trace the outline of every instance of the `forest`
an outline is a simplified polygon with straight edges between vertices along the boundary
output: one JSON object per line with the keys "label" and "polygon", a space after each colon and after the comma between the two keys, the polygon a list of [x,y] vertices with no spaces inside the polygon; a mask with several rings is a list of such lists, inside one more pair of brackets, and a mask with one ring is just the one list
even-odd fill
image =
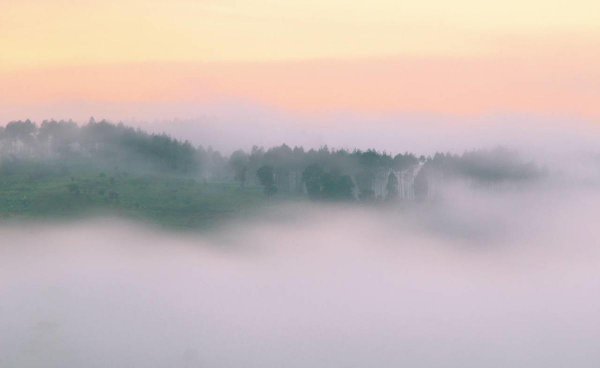
{"label": "forest", "polygon": [[417,155],[408,152],[395,154],[373,150],[344,149],[291,147],[285,144],[272,148],[254,147],[247,152],[241,149],[226,155],[207,146],[195,146],[188,141],[178,140],[166,134],[153,134],[118,123],[91,119],[86,124],[64,121],[47,120],[38,124],[29,120],[11,122],[0,128],[0,218],[57,218],[104,211],[166,225],[189,227],[208,226],[221,219],[249,211],[263,205],[281,200],[366,203],[415,203],[434,200],[446,184],[458,180],[477,186],[496,186],[534,182],[544,175],[545,170],[532,162],[523,161],[517,153],[501,148],[466,152],[461,154],[437,153],[430,156]]}

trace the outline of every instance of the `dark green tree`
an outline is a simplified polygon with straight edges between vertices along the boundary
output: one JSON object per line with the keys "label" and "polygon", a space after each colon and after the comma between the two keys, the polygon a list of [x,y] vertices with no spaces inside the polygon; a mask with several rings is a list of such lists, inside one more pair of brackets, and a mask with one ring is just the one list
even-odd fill
{"label": "dark green tree", "polygon": [[317,199],[321,198],[322,193],[322,177],[324,173],[322,167],[317,164],[312,164],[306,167],[302,173],[302,180],[306,188],[308,196],[312,199]]}
{"label": "dark green tree", "polygon": [[393,200],[397,198],[398,196],[398,179],[394,173],[390,172],[388,176],[386,187],[387,194],[386,198],[389,200]]}
{"label": "dark green tree", "polygon": [[329,173],[325,173],[322,177],[323,197],[327,199],[336,200],[350,200],[354,199],[354,183],[351,177],[347,175],[341,175],[335,172],[331,172]]}
{"label": "dark green tree", "polygon": [[272,196],[277,192],[277,188],[275,184],[274,170],[272,166],[264,165],[259,168],[256,173],[260,183],[264,187],[264,191],[267,196]]}
{"label": "dark green tree", "polygon": [[246,181],[246,175],[248,167],[249,161],[248,155],[242,150],[234,151],[230,157],[229,162],[234,171],[234,177],[236,181],[240,183],[240,187],[244,188]]}

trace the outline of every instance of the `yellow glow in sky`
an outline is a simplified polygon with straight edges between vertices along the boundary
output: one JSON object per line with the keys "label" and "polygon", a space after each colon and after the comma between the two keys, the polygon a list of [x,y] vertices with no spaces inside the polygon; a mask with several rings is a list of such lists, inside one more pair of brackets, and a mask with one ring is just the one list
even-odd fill
{"label": "yellow glow in sky", "polygon": [[339,0],[42,0],[0,0],[0,66],[15,68],[32,66],[149,61],[261,61],[299,59],[372,57],[403,55],[475,55],[493,53],[499,40],[563,37],[592,37],[600,40],[600,0],[508,0],[498,1],[464,0],[445,1],[435,0],[379,0],[361,1]]}
{"label": "yellow glow in sky", "polygon": [[74,110],[59,110],[57,106],[118,106],[134,115],[137,104],[196,104],[223,99],[238,100],[281,109],[304,111],[417,112],[453,115],[482,115],[500,111],[599,119],[600,115],[600,0],[453,0],[364,0],[0,0],[0,110],[5,112],[0,118],[20,118],[54,110],[57,116],[70,117]]}

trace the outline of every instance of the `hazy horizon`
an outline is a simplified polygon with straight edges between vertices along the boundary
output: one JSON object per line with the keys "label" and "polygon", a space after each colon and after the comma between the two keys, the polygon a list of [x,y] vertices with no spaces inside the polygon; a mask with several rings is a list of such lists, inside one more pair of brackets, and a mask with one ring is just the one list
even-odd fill
{"label": "hazy horizon", "polygon": [[560,156],[569,156],[585,154],[597,154],[600,141],[600,130],[593,124],[574,120],[567,123],[552,118],[500,115],[474,119],[462,118],[465,126],[449,129],[445,127],[448,118],[436,116],[416,115],[396,116],[392,115],[368,116],[344,114],[333,114],[325,116],[306,116],[302,118],[249,106],[241,109],[228,105],[207,107],[196,119],[111,119],[101,115],[91,115],[82,119],[48,117],[33,119],[28,116],[10,121],[30,119],[39,125],[44,120],[74,120],[80,125],[85,125],[91,117],[98,121],[105,119],[113,123],[121,122],[154,134],[167,134],[181,141],[189,141],[196,146],[211,147],[228,155],[238,149],[248,151],[254,146],[269,148],[285,144],[292,147],[299,146],[308,149],[316,149],[326,146],[333,149],[360,150],[372,149],[389,152],[393,154],[409,152],[419,155],[432,155],[438,152],[460,154],[469,151],[502,147],[520,152],[525,156],[543,163],[556,159]]}

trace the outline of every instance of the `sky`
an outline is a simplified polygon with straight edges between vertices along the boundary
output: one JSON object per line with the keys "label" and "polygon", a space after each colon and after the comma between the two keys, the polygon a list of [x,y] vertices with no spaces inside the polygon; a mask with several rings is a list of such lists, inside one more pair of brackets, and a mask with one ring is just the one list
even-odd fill
{"label": "sky", "polygon": [[327,0],[168,0],[0,0],[0,123],[16,119],[72,118],[80,121],[92,116],[114,120],[195,119],[221,107],[252,106],[301,120],[310,127],[323,126],[323,116],[345,114],[364,117],[362,125],[372,124],[373,116],[437,116],[448,129],[472,121],[507,115],[530,116],[532,121],[582,121],[595,125],[600,119],[600,2],[593,0],[509,0],[498,2],[472,0],[432,1],[375,0],[367,1]]}

